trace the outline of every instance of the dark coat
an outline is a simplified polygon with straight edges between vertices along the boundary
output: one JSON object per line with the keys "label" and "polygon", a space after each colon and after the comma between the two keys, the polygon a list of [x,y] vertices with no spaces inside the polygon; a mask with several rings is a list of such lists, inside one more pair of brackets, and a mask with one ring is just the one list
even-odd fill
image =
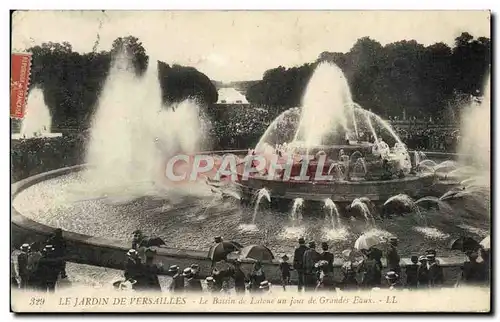
{"label": "dark coat", "polygon": [[472,285],[479,285],[487,283],[487,271],[486,266],[484,262],[472,262],[468,261],[463,264],[462,268],[461,277],[460,281],[465,284]]}
{"label": "dark coat", "polygon": [[294,254],[293,265],[294,269],[301,271],[304,269],[303,258],[305,252],[308,248],[304,245],[300,245],[299,247],[295,249]]}
{"label": "dark coat", "polygon": [[401,270],[400,263],[400,257],[397,251],[396,247],[391,245],[387,253],[386,257],[387,261],[388,269],[397,273],[400,274]]}
{"label": "dark coat", "polygon": [[141,259],[133,260],[129,258],[126,261],[125,265],[124,274],[125,279],[132,279],[138,281],[138,282],[142,280],[143,274],[143,266],[140,260]]}
{"label": "dark coat", "polygon": [[328,251],[325,251],[320,254],[321,256],[321,260],[324,260],[328,262],[328,272],[333,272],[333,268],[334,268],[333,264],[334,260],[334,254]]}
{"label": "dark coat", "polygon": [[363,261],[358,268],[358,271],[364,273],[363,278],[361,282],[361,286],[368,288],[379,287],[381,284],[382,272],[382,268],[378,261],[372,258],[368,258]]}
{"label": "dark coat", "polygon": [[17,260],[18,273],[21,278],[25,278],[25,277],[29,276],[28,263],[28,254],[24,252],[22,252],[18,255]]}
{"label": "dark coat", "polygon": [[417,264],[410,264],[405,267],[406,283],[406,285],[412,288],[413,288],[417,287],[418,283],[418,271],[419,265]]}
{"label": "dark coat", "polygon": [[438,287],[442,285],[444,281],[444,275],[442,267],[437,263],[433,263],[429,268],[425,267],[427,271],[428,275],[428,283],[429,287]]}
{"label": "dark coat", "polygon": [[191,278],[189,278],[185,279],[185,291],[188,292],[202,292],[202,287],[201,282],[200,280],[193,277]]}
{"label": "dark coat", "polygon": [[316,270],[314,264],[321,260],[321,255],[314,249],[308,249],[304,252],[303,261],[303,267],[306,274],[314,274]]}
{"label": "dark coat", "polygon": [[417,270],[418,287],[427,287],[429,282],[429,274],[425,264],[420,264]]}
{"label": "dark coat", "polygon": [[173,279],[171,284],[170,285],[169,290],[172,292],[180,292],[184,291],[185,283],[184,277],[182,274],[178,273],[177,274],[173,276]]}
{"label": "dark coat", "polygon": [[233,273],[234,285],[235,283],[235,288],[245,288],[245,283],[247,279],[245,274],[241,269],[240,267],[236,267]]}

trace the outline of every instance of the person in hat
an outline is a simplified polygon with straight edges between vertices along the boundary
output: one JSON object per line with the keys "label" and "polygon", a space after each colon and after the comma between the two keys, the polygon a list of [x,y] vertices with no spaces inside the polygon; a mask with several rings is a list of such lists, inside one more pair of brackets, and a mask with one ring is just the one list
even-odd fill
{"label": "person in hat", "polygon": [[29,244],[23,244],[20,248],[20,253],[17,257],[17,271],[20,279],[19,286],[22,289],[26,289],[28,285],[28,281],[30,273],[29,274],[28,265],[28,259],[30,247]]}
{"label": "person in hat", "polygon": [[307,249],[306,245],[305,244],[305,239],[301,237],[298,241],[299,245],[295,250],[294,253],[293,264],[293,268],[297,271],[298,283],[298,290],[299,292],[303,289],[305,282],[304,264],[303,262],[304,254]]}
{"label": "person in hat", "polygon": [[271,286],[269,282],[267,280],[260,282],[259,288],[260,292],[267,293],[271,292],[270,291],[270,286]]}
{"label": "person in hat", "polygon": [[387,264],[389,271],[394,271],[398,276],[401,272],[400,261],[400,257],[397,250],[398,240],[396,237],[390,237],[389,240],[389,248],[388,248],[386,256]]}
{"label": "person in hat", "polygon": [[182,273],[177,265],[172,265],[171,267],[170,265],[168,272],[171,277],[172,275],[172,281],[169,287],[169,291],[172,292],[176,293],[183,292],[184,290],[185,283],[183,273]]}
{"label": "person in hat", "polygon": [[[161,270],[161,265],[154,264],[154,258],[156,254],[156,251],[150,248],[147,248],[144,253],[145,255],[145,262],[141,270],[143,274],[140,274],[141,280],[137,281],[137,284],[144,284],[143,288],[147,290],[151,291],[160,292],[161,290],[161,285],[159,281],[158,275]],[[139,288],[142,288],[140,285]]]}
{"label": "person in hat", "polygon": [[405,269],[406,281],[406,285],[410,290],[412,289],[416,289],[418,286],[418,267],[419,269],[418,261],[418,257],[416,256],[411,256],[411,264],[407,265],[406,265]]}
{"label": "person in hat", "polygon": [[317,269],[315,266],[316,263],[321,260],[321,256],[316,250],[316,245],[314,241],[310,241],[308,245],[309,248],[304,252],[304,257],[303,261],[304,265],[305,281],[305,291],[312,291],[316,289],[318,277],[317,279]]}
{"label": "person in hat", "polygon": [[66,242],[63,237],[63,233],[62,229],[58,228],[54,230],[54,231],[50,238],[48,239],[47,244],[52,245],[54,249],[53,253],[53,257],[58,259],[56,265],[59,265],[59,270],[60,274],[63,279],[67,277],[66,270],[66,262],[65,258],[66,250]]}
{"label": "person in hat", "polygon": [[133,234],[132,245],[131,249],[136,249],[136,250],[141,247],[142,247],[142,244],[145,239],[145,237],[142,231],[140,230],[136,230],[131,234]]}
{"label": "person in hat", "polygon": [[429,279],[428,280],[427,262],[427,258],[424,254],[418,258],[419,264],[417,271],[418,284],[418,288],[421,288],[428,287]]}
{"label": "person in hat", "polygon": [[219,290],[217,290],[215,286],[215,282],[213,277],[212,276],[208,276],[205,280],[207,284],[207,288],[208,292],[212,293],[216,293],[221,291]]}
{"label": "person in hat", "polygon": [[192,267],[184,268],[183,275],[185,283],[185,284],[184,288],[186,292],[196,293],[197,292],[202,292],[202,286],[200,280],[196,278],[191,268]]}
{"label": "person in hat", "polygon": [[133,286],[134,290],[144,290],[146,287],[146,279],[145,268],[142,262],[138,252],[134,249],[130,249],[126,254],[127,258],[125,263],[124,276],[125,280],[134,280],[137,282]]}
{"label": "person in hat", "polygon": [[29,275],[27,282],[27,289],[40,289],[40,283],[39,276],[35,275],[38,271],[38,267],[42,256],[41,246],[39,242],[35,242],[29,245],[29,250],[27,260],[27,270]]}
{"label": "person in hat", "polygon": [[444,275],[442,267],[439,264],[436,260],[435,256],[433,253],[429,253],[426,255],[427,263],[425,268],[427,273],[428,279],[428,287],[432,288],[436,287],[440,287],[443,284],[444,280]]}
{"label": "person in hat", "polygon": [[465,261],[461,267],[461,273],[457,282],[457,286],[465,285],[478,286],[483,286],[487,283],[485,262],[478,262],[479,255],[478,250],[470,250],[466,252],[466,256],[468,257],[468,261]]}
{"label": "person in hat", "polygon": [[266,277],[262,267],[262,265],[260,261],[256,261],[254,264],[253,270],[249,277],[250,283],[249,288],[250,292],[258,292],[262,289],[259,288],[261,282],[265,281]]}
{"label": "person in hat", "polygon": [[235,290],[237,294],[244,294],[246,289],[245,284],[247,282],[247,278],[241,267],[241,261],[237,258],[234,263],[233,279],[234,279]]}
{"label": "person in hat", "polygon": [[293,269],[288,261],[288,257],[286,254],[282,256],[279,266],[281,281],[283,289],[284,290],[286,291],[286,286],[290,284],[290,273],[292,269]]}
{"label": "person in hat", "polygon": [[60,272],[60,266],[54,253],[56,251],[52,245],[46,245],[41,252],[42,256],[39,261],[36,274],[36,280],[39,282],[38,289],[43,292],[54,292],[56,283]]}
{"label": "person in hat", "polygon": [[199,275],[199,269],[200,271],[199,265],[194,263],[193,265],[192,263],[190,267],[194,277],[198,279],[199,278],[198,273]]}
{"label": "person in hat", "polygon": [[333,273],[334,265],[334,254],[328,251],[329,247],[327,242],[322,242],[321,247],[322,248],[321,259],[322,260],[326,261],[328,264],[327,268],[328,272]]}
{"label": "person in hat", "polygon": [[402,287],[399,281],[399,274],[393,271],[388,271],[385,276],[387,283],[387,287],[392,290],[395,289],[401,289]]}

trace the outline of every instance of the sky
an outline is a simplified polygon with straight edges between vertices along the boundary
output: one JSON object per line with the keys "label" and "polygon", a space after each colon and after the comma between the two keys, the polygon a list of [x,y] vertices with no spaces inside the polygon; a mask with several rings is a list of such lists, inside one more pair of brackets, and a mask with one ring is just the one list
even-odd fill
{"label": "sky", "polygon": [[58,42],[67,41],[72,44],[74,52],[91,52],[99,33],[98,51],[109,50],[114,39],[121,36],[133,35],[140,39],[150,57],[170,63],[193,66],[212,79],[224,82],[261,79],[266,70],[280,66],[291,67],[314,61],[322,51],[347,52],[359,38],[367,36],[378,41],[384,45],[395,41],[414,39],[425,45],[442,42],[452,45],[455,38],[464,30],[476,37],[490,37],[489,11],[252,11],[39,11],[15,12],[12,21],[12,46],[14,51],[22,51],[34,45],[49,41]]}

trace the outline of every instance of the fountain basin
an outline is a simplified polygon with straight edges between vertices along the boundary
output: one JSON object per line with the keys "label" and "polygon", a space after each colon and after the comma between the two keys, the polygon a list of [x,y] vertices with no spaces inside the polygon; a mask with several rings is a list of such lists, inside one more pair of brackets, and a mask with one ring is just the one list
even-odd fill
{"label": "fountain basin", "polygon": [[271,198],[295,199],[302,198],[307,201],[323,201],[328,198],[332,199],[335,202],[352,202],[355,198],[367,197],[373,201],[384,201],[394,195],[402,193],[406,194],[413,198],[421,196],[421,193],[433,185],[436,177],[432,174],[421,174],[423,175],[409,176],[399,179],[372,181],[340,181],[322,182],[300,181],[286,181],[269,180],[261,178],[249,177],[248,180],[242,182],[245,194],[252,195],[259,189],[265,188],[270,191]]}
{"label": "fountain basin", "polygon": [[[179,207],[175,209],[175,217],[170,213],[164,213],[162,217],[155,213],[154,220],[150,215],[151,210],[146,207],[140,211],[118,209],[122,217],[113,218],[117,214],[110,212],[110,207],[99,206],[98,213],[90,200],[73,204],[69,203],[63,207],[56,207],[33,212],[23,207],[26,203],[14,202],[11,215],[12,246],[16,248],[25,242],[44,241],[55,227],[61,227],[68,246],[67,251],[68,260],[73,262],[121,269],[125,259],[125,254],[130,246],[131,231],[139,228],[149,234],[156,233],[167,241],[168,247],[161,247],[158,251],[156,261],[167,267],[174,262],[184,268],[196,262],[200,267],[202,276],[209,274],[210,261],[207,257],[207,251],[213,236],[222,235],[227,240],[236,240],[246,245],[263,241],[277,255],[286,254],[291,255],[296,244],[296,238],[280,238],[280,228],[286,222],[279,213],[263,213],[258,222],[259,232],[247,234],[236,231],[239,215],[235,215],[235,208],[227,211],[217,208],[208,214],[207,221],[200,222],[188,215],[201,210],[186,204],[187,211]],[[448,282],[453,283],[463,259],[447,251],[448,239],[453,235],[452,231],[458,232],[457,227],[449,222],[436,222],[438,229],[451,234],[444,240],[432,240],[411,229],[414,222],[410,217],[379,223],[381,231],[399,236],[401,253],[404,257],[415,254],[424,247],[432,247],[437,249]],[[65,192],[69,182],[78,181],[77,174],[85,170],[85,166],[81,165],[47,172],[27,178],[12,185],[11,196],[14,201],[18,198],[32,200],[33,195],[37,195],[42,199],[50,199]],[[364,229],[351,226],[349,236],[341,240],[329,240],[335,255],[353,243],[357,235]],[[264,262],[264,269],[271,282],[279,282],[278,269],[278,261]],[[475,220],[469,217],[461,217],[459,212],[453,218],[457,223],[474,225],[479,222],[482,229],[486,229],[482,217]],[[321,224],[306,230],[306,236],[317,241],[330,239],[321,235]],[[252,262],[243,260],[243,268],[247,273],[251,270]],[[231,216],[226,225],[222,225],[218,217]],[[305,221],[306,226],[312,226],[317,219],[309,218]],[[44,185],[30,192],[28,197],[22,195],[39,185]],[[409,263],[409,258],[402,258],[402,266]],[[49,194],[47,186],[52,187],[54,192]],[[335,264],[337,268],[342,264],[337,259]],[[296,281],[296,275],[292,272],[292,280]],[[50,212],[51,218],[46,217]]]}

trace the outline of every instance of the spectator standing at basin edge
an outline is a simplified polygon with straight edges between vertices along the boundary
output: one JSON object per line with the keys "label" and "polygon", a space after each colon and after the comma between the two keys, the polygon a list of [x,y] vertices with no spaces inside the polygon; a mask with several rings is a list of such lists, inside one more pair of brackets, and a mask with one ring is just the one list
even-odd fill
{"label": "spectator standing at basin edge", "polygon": [[19,287],[23,289],[27,289],[29,276],[28,264],[29,244],[23,244],[20,248],[21,253],[17,256],[17,263],[19,279],[20,279],[19,283]]}
{"label": "spectator standing at basin edge", "polygon": [[477,261],[479,255],[477,250],[465,252],[468,258],[468,261],[464,262],[461,268],[462,270],[458,281],[457,286],[464,284],[466,285],[481,286],[485,285],[487,281],[486,274],[485,263]]}
{"label": "spectator standing at basin edge", "polygon": [[418,257],[416,256],[411,256],[411,260],[412,264],[406,265],[405,268],[406,281],[406,285],[410,290],[412,289],[416,289],[418,285],[418,267],[419,269],[418,261]]}
{"label": "spectator standing at basin edge", "polygon": [[321,247],[322,247],[321,260],[323,260],[327,262],[328,264],[326,267],[326,271],[329,273],[333,273],[334,265],[334,254],[328,251],[329,247],[327,242],[322,242]]}
{"label": "spectator standing at basin edge", "polygon": [[59,267],[60,274],[63,279],[67,277],[66,270],[66,262],[65,258],[66,252],[66,242],[63,237],[63,232],[61,228],[57,228],[52,235],[46,242],[54,247],[54,255],[57,259],[57,264]]}
{"label": "spectator standing at basin edge", "polygon": [[305,291],[311,291],[315,290],[317,283],[318,278],[317,277],[315,264],[321,260],[321,256],[316,250],[316,245],[314,241],[308,243],[309,248],[304,253],[303,259],[305,283]]}
{"label": "spectator standing at basin edge", "polygon": [[233,276],[236,294],[244,294],[245,292],[245,283],[247,279],[245,273],[242,271],[241,266],[241,262],[238,258],[234,263],[234,269]]}
{"label": "spectator standing at basin edge", "polygon": [[389,271],[393,271],[394,272],[399,276],[401,272],[400,261],[400,257],[397,250],[398,240],[396,237],[391,237],[389,240],[389,248],[386,255],[387,264]]}
{"label": "spectator standing at basin edge", "polygon": [[301,291],[303,288],[305,283],[304,270],[304,265],[303,260],[304,254],[307,249],[304,238],[300,237],[298,241],[299,245],[300,246],[295,249],[294,253],[293,266],[296,271],[297,271],[298,279],[298,291]]}
{"label": "spectator standing at basin edge", "polygon": [[430,288],[439,287],[443,284],[444,280],[444,275],[443,270],[439,263],[439,262],[436,261],[436,256],[435,254],[431,252],[426,255],[427,260],[427,264],[425,269],[427,270],[428,281],[428,285]]}

